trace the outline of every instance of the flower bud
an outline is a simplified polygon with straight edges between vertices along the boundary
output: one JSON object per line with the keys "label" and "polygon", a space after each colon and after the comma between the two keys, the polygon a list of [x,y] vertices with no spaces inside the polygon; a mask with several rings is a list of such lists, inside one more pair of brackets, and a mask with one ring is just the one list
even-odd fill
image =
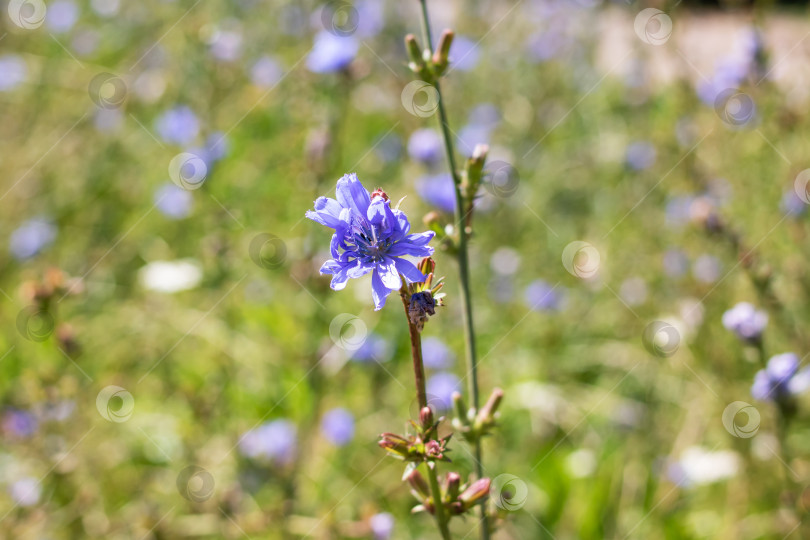
{"label": "flower bud", "polygon": [[434,418],[433,411],[428,407],[423,407],[420,411],[420,422],[423,430],[427,431],[433,428],[434,422]]}
{"label": "flower bud", "polygon": [[407,34],[405,37],[405,43],[409,61],[408,65],[412,72],[413,72],[422,79],[429,79],[429,74],[422,50],[416,38],[413,34]]}
{"label": "flower bud", "polygon": [[391,433],[384,433],[380,435],[379,446],[384,449],[395,457],[402,459],[406,459],[409,455],[410,444],[408,440],[398,435]]}
{"label": "flower bud", "polygon": [[415,467],[406,472],[404,480],[408,482],[413,489],[416,495],[419,495],[418,499],[421,501],[430,496],[430,489],[425,479]]}
{"label": "flower bud", "polygon": [[437,76],[441,76],[447,69],[449,62],[449,52],[454,36],[454,32],[449,29],[445,29],[443,32],[439,42],[438,47],[432,57],[432,64],[434,72]]}
{"label": "flower bud", "polygon": [[373,200],[376,197],[382,197],[384,201],[390,201],[389,197],[386,193],[382,188],[376,188],[372,193],[370,198]]}
{"label": "flower bud", "polygon": [[482,407],[477,416],[477,422],[484,426],[491,425],[495,419],[495,415],[504,395],[503,391],[499,388],[495,388],[483,408]]}
{"label": "flower bud", "polygon": [[461,430],[465,427],[469,427],[469,421],[467,415],[467,408],[462,396],[459,392],[453,392],[451,397],[453,402],[455,414],[454,417],[453,424],[456,429]]}
{"label": "flower bud", "polygon": [[464,490],[459,497],[459,499],[464,505],[466,509],[470,508],[487,497],[489,493],[491,480],[488,478],[481,478]]}
{"label": "flower bud", "polygon": [[458,498],[459,494],[460,486],[461,482],[461,478],[459,474],[455,472],[448,472],[446,476],[446,484],[445,497],[447,501],[454,501]]}

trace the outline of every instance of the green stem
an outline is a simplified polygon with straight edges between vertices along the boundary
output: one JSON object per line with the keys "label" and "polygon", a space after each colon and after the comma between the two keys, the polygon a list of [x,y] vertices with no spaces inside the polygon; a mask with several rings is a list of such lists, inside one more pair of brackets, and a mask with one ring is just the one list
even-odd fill
{"label": "green stem", "polygon": [[443,504],[440,487],[435,469],[435,463],[433,468],[429,462],[426,466],[428,470],[429,484],[434,505],[435,513],[435,518],[441,534],[444,540],[451,540],[448,523]]}
{"label": "green stem", "polygon": [[[464,224],[464,203],[461,188],[461,179],[458,173],[449,125],[438,79],[432,82],[438,96],[438,107],[445,150],[454,184],[455,204],[455,227],[458,231],[458,244],[457,257],[459,268],[459,274],[463,320],[466,346],[466,364],[468,372],[468,385],[473,407],[477,410],[479,406],[479,390],[477,372],[477,356],[470,287],[468,245],[468,231]],[[433,46],[426,0],[420,0],[423,36],[428,48],[433,52]],[[474,448],[476,475],[479,479],[483,477],[482,453],[480,439],[475,439]],[[489,526],[485,506],[480,505],[480,539],[489,540]]]}

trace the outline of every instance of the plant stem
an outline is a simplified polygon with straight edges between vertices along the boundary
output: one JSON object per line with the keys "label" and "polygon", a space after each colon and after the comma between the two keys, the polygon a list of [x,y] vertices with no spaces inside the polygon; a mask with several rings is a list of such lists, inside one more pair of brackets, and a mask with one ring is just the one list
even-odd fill
{"label": "plant stem", "polygon": [[434,505],[436,521],[443,539],[448,540],[451,538],[443,504],[441,497],[441,491],[435,469],[435,462],[433,468],[429,462],[426,466],[428,471],[429,484]]}
{"label": "plant stem", "polygon": [[[427,407],[427,403],[425,387],[425,379],[421,348],[421,335],[415,324],[411,322],[409,314],[410,293],[403,277],[399,293],[403,303],[405,315],[409,330],[417,397],[420,413],[422,408]],[[441,497],[442,497],[435,469],[428,462],[427,466],[431,496],[434,502],[435,512],[434,516],[443,539],[450,540],[450,535],[447,521]]]}
{"label": "plant stem", "polygon": [[[432,83],[438,95],[438,109],[445,150],[454,185],[455,203],[455,227],[458,231],[457,261],[458,259],[462,309],[466,348],[466,364],[468,372],[468,386],[472,406],[477,410],[479,406],[479,392],[477,372],[477,356],[470,287],[468,245],[468,236],[469,232],[464,224],[464,204],[461,188],[461,179],[457,170],[453,145],[440,85],[438,79]],[[433,46],[426,0],[420,0],[423,36],[428,48],[433,52]],[[489,540],[489,526],[485,506],[480,505],[480,539]],[[478,438],[474,444],[474,450],[476,474],[479,479],[483,477],[481,442]]]}
{"label": "plant stem", "polygon": [[423,408],[427,406],[427,402],[425,384],[425,378],[421,347],[421,337],[419,331],[416,327],[410,320],[409,311],[410,295],[403,278],[402,285],[399,292],[403,303],[406,320],[408,324],[409,331],[417,398],[419,406],[419,412]]}

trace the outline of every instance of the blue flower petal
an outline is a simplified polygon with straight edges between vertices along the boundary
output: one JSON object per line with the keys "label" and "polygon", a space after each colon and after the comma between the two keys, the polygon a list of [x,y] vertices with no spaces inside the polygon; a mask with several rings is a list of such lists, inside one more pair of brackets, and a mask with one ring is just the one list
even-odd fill
{"label": "blue flower petal", "polygon": [[395,259],[387,257],[382,261],[377,263],[377,272],[380,276],[383,285],[389,289],[396,290],[401,287],[401,280],[396,266]]}
{"label": "blue flower petal", "polygon": [[375,311],[382,309],[384,307],[387,297],[391,291],[384,286],[377,270],[372,275],[372,295],[375,306]]}
{"label": "blue flower petal", "polygon": [[348,273],[352,266],[347,265],[341,267],[334,275],[331,281],[330,286],[332,289],[338,291],[344,289],[347,283],[349,278]]}
{"label": "blue flower petal", "polygon": [[337,183],[336,193],[337,201],[343,208],[347,208],[360,215],[366,215],[370,202],[370,196],[368,192],[359,181],[355,173],[351,173],[343,176]]}
{"label": "blue flower petal", "polygon": [[397,258],[395,262],[397,270],[411,283],[424,281],[426,276],[421,272],[418,269],[413,263],[405,259]]}
{"label": "blue flower petal", "polygon": [[371,202],[368,208],[367,217],[370,223],[374,225],[381,225],[386,215],[386,201],[381,197],[375,197]]}

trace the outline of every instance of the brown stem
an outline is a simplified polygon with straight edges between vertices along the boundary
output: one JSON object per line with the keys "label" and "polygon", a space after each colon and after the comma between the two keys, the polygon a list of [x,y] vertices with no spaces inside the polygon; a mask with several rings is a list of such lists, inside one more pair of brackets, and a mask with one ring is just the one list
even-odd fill
{"label": "brown stem", "polygon": [[415,324],[411,322],[409,313],[410,295],[407,286],[403,280],[402,286],[399,291],[403,304],[406,319],[408,323],[415,381],[417,397],[419,405],[419,410],[427,406],[427,400],[425,386],[425,378],[421,346],[421,338],[420,333]]}

